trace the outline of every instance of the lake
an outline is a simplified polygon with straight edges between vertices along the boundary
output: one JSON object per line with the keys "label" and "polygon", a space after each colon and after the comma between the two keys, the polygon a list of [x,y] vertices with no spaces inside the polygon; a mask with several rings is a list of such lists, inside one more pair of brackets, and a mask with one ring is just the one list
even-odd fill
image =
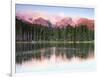
{"label": "lake", "polygon": [[32,43],[16,43],[16,73],[33,72],[39,72],[56,71],[64,71],[68,72],[77,71],[90,71],[95,69],[95,66],[96,62],[95,64],[94,49],[94,44],[92,43],[34,43],[36,44]]}

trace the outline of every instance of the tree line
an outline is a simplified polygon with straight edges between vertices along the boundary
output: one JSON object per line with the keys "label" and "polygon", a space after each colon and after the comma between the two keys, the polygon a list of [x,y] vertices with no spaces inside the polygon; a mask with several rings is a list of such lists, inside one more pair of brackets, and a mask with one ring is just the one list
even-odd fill
{"label": "tree line", "polygon": [[16,25],[15,23],[16,27],[16,41],[89,41],[94,40],[94,30],[88,29],[87,25],[85,24],[80,24],[78,27],[76,24],[76,27],[71,26],[70,24],[62,28],[57,28],[59,27],[54,28],[49,26],[47,26],[36,24],[30,24],[16,18]]}

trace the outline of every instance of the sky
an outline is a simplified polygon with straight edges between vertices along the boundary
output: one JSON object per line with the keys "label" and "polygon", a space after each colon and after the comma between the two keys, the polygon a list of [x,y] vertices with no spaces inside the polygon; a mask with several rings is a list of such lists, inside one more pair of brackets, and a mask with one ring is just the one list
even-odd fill
{"label": "sky", "polygon": [[16,4],[16,13],[20,12],[29,11],[34,11],[45,12],[51,14],[56,14],[54,15],[58,14],[62,16],[76,17],[82,17],[94,19],[94,8],[82,8],[76,7],[78,8],[74,7],[67,7],[53,6],[46,6],[36,5],[22,4]]}

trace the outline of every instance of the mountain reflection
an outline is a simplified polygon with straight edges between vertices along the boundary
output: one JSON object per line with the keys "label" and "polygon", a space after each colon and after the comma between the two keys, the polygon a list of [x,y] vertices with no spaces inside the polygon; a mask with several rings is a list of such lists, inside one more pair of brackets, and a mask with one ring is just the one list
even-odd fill
{"label": "mountain reflection", "polygon": [[71,58],[76,57],[80,58],[81,59],[88,59],[89,57],[93,57],[94,55],[94,45],[92,44],[82,44],[84,43],[76,44],[77,43],[71,44],[53,44],[55,43],[51,44],[50,43],[46,43],[38,44],[40,43],[35,44],[29,43],[16,43],[16,63],[20,64],[26,61],[28,61],[32,59],[38,60],[42,61],[40,60],[46,59],[50,60],[53,55],[54,55],[56,59],[57,58],[61,57],[62,59],[66,59],[71,60]]}

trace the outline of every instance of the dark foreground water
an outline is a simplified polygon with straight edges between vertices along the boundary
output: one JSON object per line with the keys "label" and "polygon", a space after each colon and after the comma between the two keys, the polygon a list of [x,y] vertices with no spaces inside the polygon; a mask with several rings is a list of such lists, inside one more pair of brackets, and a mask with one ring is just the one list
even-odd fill
{"label": "dark foreground water", "polygon": [[82,44],[84,43],[77,44],[73,43],[75,44],[64,44],[66,43],[59,44],[41,43],[43,44],[37,43],[39,44],[25,43],[17,43],[16,46],[16,72],[33,72],[38,71],[36,72],[41,71],[60,71],[62,70],[67,71],[78,70],[76,69],[81,70],[81,69],[88,70],[92,70],[93,67],[93,70],[95,65],[94,56],[94,44]]}

